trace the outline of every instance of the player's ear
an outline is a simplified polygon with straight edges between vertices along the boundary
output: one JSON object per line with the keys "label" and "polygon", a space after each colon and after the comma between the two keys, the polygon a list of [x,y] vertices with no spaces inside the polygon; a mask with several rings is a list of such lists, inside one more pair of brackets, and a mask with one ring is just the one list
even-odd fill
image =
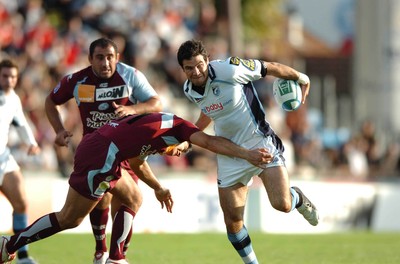
{"label": "player's ear", "polygon": [[120,53],[117,53],[116,56],[116,61],[119,62],[120,57]]}

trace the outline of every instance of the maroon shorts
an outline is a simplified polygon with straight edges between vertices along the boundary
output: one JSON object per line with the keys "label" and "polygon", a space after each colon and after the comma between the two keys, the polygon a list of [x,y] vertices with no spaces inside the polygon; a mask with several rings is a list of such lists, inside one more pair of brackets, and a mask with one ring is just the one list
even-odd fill
{"label": "maroon shorts", "polygon": [[136,183],[138,183],[138,179],[140,179],[138,177],[133,171],[130,166],[128,161],[127,160],[120,162],[120,167],[125,170],[130,174],[132,178],[135,182]]}
{"label": "maroon shorts", "polygon": [[105,193],[112,189],[121,176],[121,163],[117,158],[118,149],[115,146],[111,141],[101,136],[97,133],[93,132],[84,136],[76,151],[74,159],[74,170],[71,175],[69,181],[70,186],[81,195],[89,199],[96,200],[101,200]]}

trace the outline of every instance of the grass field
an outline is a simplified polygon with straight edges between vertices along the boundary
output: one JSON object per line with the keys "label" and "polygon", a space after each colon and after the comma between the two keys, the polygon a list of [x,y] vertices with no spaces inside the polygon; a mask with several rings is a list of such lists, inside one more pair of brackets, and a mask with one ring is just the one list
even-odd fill
{"label": "grass field", "polygon": [[[376,234],[364,232],[358,233],[323,234],[317,235],[286,235],[251,233],[253,244],[260,263],[273,264],[387,264],[400,263],[400,233]],[[135,234],[128,255],[129,263],[142,264],[231,264],[242,264],[240,259],[229,243],[225,234],[207,233],[203,234]],[[42,264],[91,264],[94,244],[91,234],[57,234],[57,235],[30,245],[30,254]]]}

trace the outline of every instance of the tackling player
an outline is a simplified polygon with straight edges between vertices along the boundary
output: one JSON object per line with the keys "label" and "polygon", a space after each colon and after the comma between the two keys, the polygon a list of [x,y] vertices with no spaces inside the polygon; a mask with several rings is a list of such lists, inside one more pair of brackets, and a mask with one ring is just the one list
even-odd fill
{"label": "tackling player", "polygon": [[[158,112],[162,110],[161,101],[159,97],[144,75],[138,70],[123,63],[119,62],[119,53],[116,45],[111,39],[101,38],[90,43],[88,59],[91,65],[79,71],[64,77],[47,97],[45,104],[46,113],[50,122],[56,133],[55,143],[60,146],[67,146],[73,134],[65,129],[62,122],[58,106],[64,104],[73,97],[78,106],[83,127],[83,134],[85,135],[94,131],[111,120],[131,114],[141,114],[151,112]],[[90,214],[90,219],[96,243],[96,250],[93,261],[94,264],[104,264],[107,257],[106,232],[111,194],[107,194]],[[142,202],[141,192],[136,184],[132,184],[135,205],[133,207],[134,212],[138,212]],[[137,178],[126,161],[122,161],[122,166],[124,173],[130,174],[137,183]],[[112,200],[112,215],[116,215],[114,209],[120,206],[116,200]],[[130,244],[126,243],[125,252]]]}
{"label": "tackling player", "polygon": [[195,124],[203,131],[213,120],[216,135],[228,138],[237,144],[247,148],[266,147],[274,157],[273,161],[263,169],[227,156],[217,155],[219,196],[229,240],[244,262],[254,264],[259,263],[252,247],[251,240],[243,221],[248,189],[254,175],[259,175],[264,185],[273,208],[286,213],[297,209],[311,225],[318,225],[318,210],[297,187],[290,187],[288,175],[282,154],[284,149],[281,139],[276,135],[266,120],[263,108],[252,82],[260,79],[268,74],[279,78],[295,80],[301,84],[303,92],[303,104],[310,89],[309,78],[304,74],[282,64],[250,59],[246,60],[235,57],[231,57],[225,60],[217,60],[209,61],[209,55],[202,42],[197,40],[190,40],[183,43],[178,50],[177,59],[188,80],[183,85],[184,92],[188,99],[197,105],[201,110],[199,118]]}
{"label": "tackling player", "polygon": [[10,237],[6,236],[0,236],[0,263],[5,263],[14,259],[16,250],[25,245],[46,238],[63,230],[73,228],[79,225],[85,217],[109,191],[122,202],[114,218],[112,232],[109,258],[106,263],[128,263],[123,252],[123,247],[135,215],[134,209],[133,190],[130,185],[135,184],[132,178],[121,173],[121,161],[128,160],[132,168],[141,168],[137,174],[141,180],[154,189],[156,197],[168,212],[172,212],[173,201],[169,190],[162,187],[145,161],[147,156],[158,153],[170,155],[179,155],[189,149],[191,143],[223,155],[227,155],[243,159],[244,164],[249,162],[255,166],[262,166],[271,161],[272,157],[264,148],[249,150],[239,146],[224,138],[205,134],[193,124],[172,114],[166,113],[155,113],[151,114],[127,116],[119,120],[110,122],[92,133],[86,135],[78,146],[74,159],[74,168],[69,181],[70,186],[65,203],[60,212],[54,212],[40,218],[22,232]]}

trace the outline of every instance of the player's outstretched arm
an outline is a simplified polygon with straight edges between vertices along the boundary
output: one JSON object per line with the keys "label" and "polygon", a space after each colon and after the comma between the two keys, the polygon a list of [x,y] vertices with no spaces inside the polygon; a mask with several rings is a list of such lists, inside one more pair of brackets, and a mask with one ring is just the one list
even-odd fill
{"label": "player's outstretched arm", "polygon": [[129,159],[130,166],[137,176],[145,183],[154,190],[157,200],[161,203],[161,207],[163,208],[165,207],[168,212],[172,213],[173,201],[171,194],[169,189],[164,188],[155,176],[147,162],[136,157]]}
{"label": "player's outstretched arm", "polygon": [[272,161],[273,157],[266,149],[257,149],[249,150],[242,147],[236,144],[225,138],[217,136],[210,136],[205,133],[200,131],[201,132],[196,132],[191,135],[190,138],[191,143],[219,154],[245,159],[252,164],[259,167]]}
{"label": "player's outstretched arm", "polygon": [[210,118],[201,111],[200,110],[200,114],[195,124],[200,130],[204,131],[212,121]]}

